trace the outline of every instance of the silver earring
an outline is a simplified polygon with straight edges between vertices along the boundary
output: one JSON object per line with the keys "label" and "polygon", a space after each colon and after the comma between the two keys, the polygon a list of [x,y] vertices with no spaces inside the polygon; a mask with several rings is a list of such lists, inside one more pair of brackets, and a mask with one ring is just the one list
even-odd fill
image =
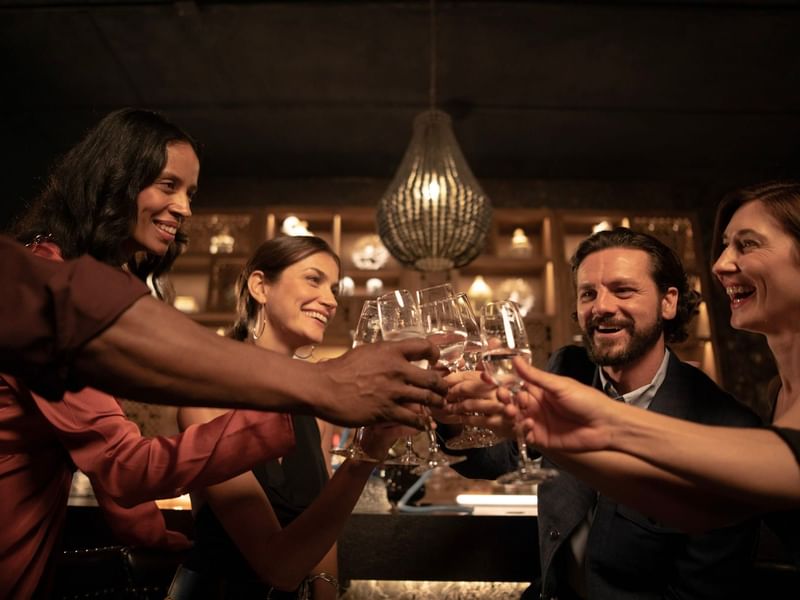
{"label": "silver earring", "polygon": [[266,320],[264,313],[264,305],[260,305],[258,312],[256,316],[256,321],[254,325],[251,330],[252,338],[256,342],[263,334],[265,328]]}

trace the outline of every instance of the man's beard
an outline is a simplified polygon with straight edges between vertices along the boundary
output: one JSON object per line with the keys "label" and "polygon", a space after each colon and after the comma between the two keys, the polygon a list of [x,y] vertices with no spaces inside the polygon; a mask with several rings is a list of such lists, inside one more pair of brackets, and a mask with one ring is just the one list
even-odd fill
{"label": "man's beard", "polygon": [[[620,367],[631,363],[642,357],[656,344],[663,334],[663,318],[659,312],[654,324],[645,330],[637,330],[633,321],[627,321],[595,319],[588,323],[582,335],[585,346],[592,362],[600,366]],[[593,335],[598,326],[611,326],[626,330],[630,338],[628,343],[621,350],[608,350],[603,347],[599,347],[594,344]]]}

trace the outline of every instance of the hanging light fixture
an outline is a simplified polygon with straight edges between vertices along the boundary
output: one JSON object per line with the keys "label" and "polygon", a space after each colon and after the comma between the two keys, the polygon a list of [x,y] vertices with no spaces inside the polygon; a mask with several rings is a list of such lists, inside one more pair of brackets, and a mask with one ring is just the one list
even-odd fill
{"label": "hanging light fixture", "polygon": [[436,108],[436,33],[435,0],[430,2],[430,108],[415,118],[412,139],[392,182],[380,201],[377,216],[379,234],[385,246],[399,262],[422,271],[440,271],[463,266],[472,261],[482,250],[491,220],[491,204],[470,169],[457,143],[449,116]]}

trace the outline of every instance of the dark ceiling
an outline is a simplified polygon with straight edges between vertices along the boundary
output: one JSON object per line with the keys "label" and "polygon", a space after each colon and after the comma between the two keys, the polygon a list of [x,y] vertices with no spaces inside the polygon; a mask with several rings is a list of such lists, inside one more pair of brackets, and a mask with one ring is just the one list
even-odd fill
{"label": "dark ceiling", "polygon": [[[3,82],[0,123],[6,210],[35,191],[50,162],[104,113],[132,104],[161,110],[198,137],[206,147],[203,177],[303,178],[352,176],[390,178],[408,142],[412,118],[427,106],[429,87],[429,2],[230,2],[0,1],[0,64]],[[703,180],[792,173],[800,160],[800,2],[714,2],[672,2],[438,2],[438,100],[453,117],[456,134],[478,178]]]}

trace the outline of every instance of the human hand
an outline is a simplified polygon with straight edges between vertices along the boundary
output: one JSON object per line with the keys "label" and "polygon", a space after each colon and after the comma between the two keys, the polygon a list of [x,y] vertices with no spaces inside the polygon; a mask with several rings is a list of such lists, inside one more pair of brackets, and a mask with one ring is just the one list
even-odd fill
{"label": "human hand", "polygon": [[537,369],[518,357],[514,359],[514,366],[525,381],[525,390],[520,395],[520,406],[524,416],[522,423],[528,443],[543,449],[563,450],[579,452],[608,449],[611,445],[611,419],[616,411],[628,408],[623,403],[615,402],[598,390],[582,384],[571,378],[556,375]]}
{"label": "human hand", "polygon": [[412,436],[417,433],[416,429],[409,427],[392,423],[379,423],[366,428],[362,440],[362,446],[368,455],[380,461],[386,458],[390,449],[398,439],[408,436]]}
{"label": "human hand", "polygon": [[443,407],[447,387],[439,373],[414,366],[410,361],[427,360],[433,365],[438,360],[439,350],[423,337],[393,342],[381,342],[360,346],[335,359],[316,365],[324,374],[324,386],[314,406],[314,414],[332,423],[347,426],[367,425],[379,422],[396,422],[423,430],[426,418],[420,411],[418,405]]}
{"label": "human hand", "polygon": [[448,388],[446,399],[447,405],[456,404],[466,399],[477,398],[493,398],[496,385],[489,379],[483,376],[482,372],[474,371],[453,372],[446,377],[445,376],[444,381]]}
{"label": "human hand", "polygon": [[486,373],[473,372],[453,373],[444,380],[450,387],[448,393],[446,410],[454,416],[450,419],[456,419],[463,424],[492,430],[501,437],[514,438],[513,430],[518,412],[516,408],[509,409],[508,404],[510,397],[506,389],[497,387]]}

